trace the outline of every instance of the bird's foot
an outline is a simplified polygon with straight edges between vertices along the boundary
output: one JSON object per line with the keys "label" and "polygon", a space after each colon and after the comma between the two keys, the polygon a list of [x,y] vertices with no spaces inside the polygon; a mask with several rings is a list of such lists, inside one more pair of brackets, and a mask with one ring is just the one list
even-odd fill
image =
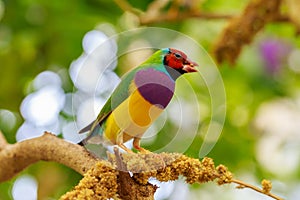
{"label": "bird's foot", "polygon": [[140,138],[139,137],[135,137],[133,141],[133,147],[138,151],[140,152],[138,153],[144,154],[148,154],[153,152],[150,151],[145,149],[140,146]]}

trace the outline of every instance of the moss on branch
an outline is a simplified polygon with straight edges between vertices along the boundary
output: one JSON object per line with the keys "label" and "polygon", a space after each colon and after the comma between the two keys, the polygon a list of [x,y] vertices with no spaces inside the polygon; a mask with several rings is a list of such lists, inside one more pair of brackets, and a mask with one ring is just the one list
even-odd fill
{"label": "moss on branch", "polygon": [[[219,185],[233,183],[238,184],[238,188],[249,188],[278,200],[282,199],[271,193],[272,185],[270,181],[262,180],[262,189],[233,178],[232,173],[223,165],[215,166],[213,159],[205,157],[202,161],[177,153],[163,153],[157,154],[153,153],[145,154],[120,154],[116,147],[114,154],[108,153],[109,161],[100,160],[94,157],[86,151],[84,147],[70,143],[51,134],[45,131],[45,134],[37,138],[30,139],[14,144],[8,144],[0,132],[0,142],[1,146],[0,153],[0,182],[10,179],[19,172],[28,166],[40,160],[57,162],[65,165],[85,176],[74,189],[61,197],[62,200],[75,199],[106,199],[110,198],[117,199],[153,199],[157,186],[151,184],[147,181],[150,177],[154,177],[158,180],[164,182],[172,180],[177,180],[179,176],[183,176],[188,184],[209,182],[214,181]],[[133,173],[132,177],[129,172]]]}
{"label": "moss on branch", "polygon": [[[214,181],[219,185],[234,183],[238,184],[238,188],[249,188],[258,192],[269,196],[275,199],[280,200],[281,198],[271,193],[271,182],[266,180],[262,180],[262,188],[259,188],[239,180],[233,179],[233,174],[228,170],[226,166],[222,165],[215,166],[213,159],[206,157],[200,161],[199,159],[191,158],[182,154],[176,153],[163,153],[157,154],[153,153],[147,154],[121,154],[115,150],[115,154],[109,154],[109,160],[112,164],[111,167],[114,166],[117,179],[113,178],[118,182],[112,181],[116,185],[111,185],[111,181],[102,181],[103,190],[98,192],[98,194],[92,189],[87,190],[87,188],[93,188],[100,183],[93,178],[92,179],[90,174],[99,171],[97,176],[101,176],[103,165],[97,165],[87,173],[80,183],[73,190],[62,197],[63,200],[80,198],[82,194],[88,194],[87,198],[98,199],[114,198],[115,199],[153,199],[153,197],[156,187],[148,183],[148,178],[153,177],[162,182],[177,180],[182,175],[185,179],[186,183],[191,184],[198,183],[202,184],[207,182]],[[104,186],[108,184],[113,188],[119,187],[119,190],[113,190],[117,193],[109,193],[109,196],[103,196],[107,190]],[[132,176],[129,175],[128,171],[133,172]],[[90,185],[91,182],[95,183],[97,185]],[[88,183],[85,188],[84,183]]]}

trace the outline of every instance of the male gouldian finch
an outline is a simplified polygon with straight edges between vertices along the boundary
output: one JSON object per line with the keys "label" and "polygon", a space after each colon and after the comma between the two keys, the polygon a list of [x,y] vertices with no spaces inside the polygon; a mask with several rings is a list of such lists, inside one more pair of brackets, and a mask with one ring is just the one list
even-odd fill
{"label": "male gouldian finch", "polygon": [[100,112],[95,121],[80,131],[80,133],[89,131],[88,137],[82,143],[108,143],[112,145],[117,145],[128,152],[133,152],[125,146],[123,143],[133,138],[133,147],[142,153],[149,152],[140,146],[140,140],[144,133],[149,127],[154,122],[167,106],[171,100],[174,94],[176,79],[186,73],[196,72],[195,66],[199,66],[187,58],[186,54],[178,50],[171,48],[165,48],[157,51],[143,63],[123,76],[121,81],[109,98]]}

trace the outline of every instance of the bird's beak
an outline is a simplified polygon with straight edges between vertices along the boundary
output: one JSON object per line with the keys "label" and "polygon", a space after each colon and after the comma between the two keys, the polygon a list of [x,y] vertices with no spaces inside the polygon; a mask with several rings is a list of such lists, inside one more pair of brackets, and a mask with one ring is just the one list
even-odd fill
{"label": "bird's beak", "polygon": [[188,73],[191,72],[197,72],[197,69],[194,67],[197,66],[199,65],[195,62],[188,60],[187,60],[182,69]]}

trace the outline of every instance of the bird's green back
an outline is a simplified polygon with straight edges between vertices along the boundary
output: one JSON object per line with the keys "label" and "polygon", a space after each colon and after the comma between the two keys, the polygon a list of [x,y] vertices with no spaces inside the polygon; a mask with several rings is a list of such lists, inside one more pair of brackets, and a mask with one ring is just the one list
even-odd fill
{"label": "bird's green back", "polygon": [[167,73],[167,72],[164,66],[163,61],[164,56],[168,51],[168,49],[163,49],[157,51],[143,63],[139,66],[125,74],[122,78],[120,83],[113,92],[101,110],[95,121],[91,124],[82,130],[90,130],[90,134],[92,133],[96,126],[101,125],[111,112],[130,96],[132,91],[130,90],[130,86],[137,72],[144,69],[151,68]]}

